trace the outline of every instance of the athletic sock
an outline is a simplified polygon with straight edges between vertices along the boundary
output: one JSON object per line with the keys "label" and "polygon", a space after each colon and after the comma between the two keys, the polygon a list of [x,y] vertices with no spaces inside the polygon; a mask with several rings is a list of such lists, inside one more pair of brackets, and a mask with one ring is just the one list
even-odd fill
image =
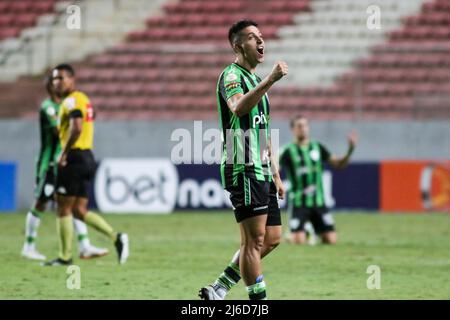
{"label": "athletic sock", "polygon": [[88,232],[86,224],[82,221],[77,219],[73,219],[75,229],[77,236],[78,243],[80,251],[84,250],[90,246],[90,241],[88,236]]}
{"label": "athletic sock", "polygon": [[31,209],[27,214],[26,219],[25,232],[26,238],[25,245],[27,250],[30,250],[35,248],[35,242],[37,237],[38,231],[38,229],[40,225],[40,216],[43,213],[35,209]]}
{"label": "athletic sock", "polygon": [[217,279],[213,285],[217,294],[223,298],[224,298],[228,291],[239,282],[241,278],[239,268],[240,267],[233,262],[231,262],[225,269]]}
{"label": "athletic sock", "polygon": [[101,232],[109,237],[114,241],[116,240],[117,236],[117,234],[113,229],[101,216],[90,211],[88,211],[84,218],[84,222],[88,225],[92,227]]}
{"label": "athletic sock", "polygon": [[248,295],[250,300],[265,300],[267,299],[266,294],[266,286],[264,281],[263,280],[263,275],[257,276],[256,283],[254,284],[246,287]]}
{"label": "athletic sock", "polygon": [[57,217],[57,230],[59,237],[59,246],[60,252],[58,257],[66,261],[72,258],[72,251],[73,229],[73,222],[72,216],[67,216],[63,217]]}

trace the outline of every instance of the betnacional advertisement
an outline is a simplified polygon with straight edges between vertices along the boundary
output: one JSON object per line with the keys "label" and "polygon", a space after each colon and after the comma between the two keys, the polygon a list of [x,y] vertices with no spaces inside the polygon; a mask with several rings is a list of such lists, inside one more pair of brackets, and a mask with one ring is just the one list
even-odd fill
{"label": "betnacional advertisement", "polygon": [[[100,162],[97,172],[93,193],[94,197],[93,206],[104,212],[121,213],[169,213],[175,210],[214,210],[231,208],[228,191],[223,190],[220,180],[219,166],[203,164],[184,164],[174,165],[168,158],[124,159],[105,159]],[[353,163],[343,170],[325,169],[322,177],[326,204],[330,208],[336,210],[361,210],[369,212],[381,211],[395,213],[448,212],[450,207],[450,162],[416,161],[386,161],[382,162]],[[286,200],[280,200],[280,208],[286,208]],[[286,187],[289,188],[288,180],[281,174]]]}

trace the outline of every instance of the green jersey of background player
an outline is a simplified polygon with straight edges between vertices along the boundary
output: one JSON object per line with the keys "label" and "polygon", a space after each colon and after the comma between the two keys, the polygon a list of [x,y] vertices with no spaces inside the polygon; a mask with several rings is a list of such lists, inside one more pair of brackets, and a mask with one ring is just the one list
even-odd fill
{"label": "green jersey of background player", "polygon": [[[35,202],[26,217],[25,233],[26,237],[22,250],[22,256],[32,260],[44,260],[47,258],[36,249],[36,240],[41,216],[46,209],[48,201],[53,200],[57,170],[56,165],[61,148],[57,130],[58,115],[61,99],[54,92],[52,86],[52,80],[49,75],[45,81],[45,86],[49,97],[43,101],[39,110],[40,146],[39,154],[36,162],[35,197]],[[108,253],[107,249],[95,247],[91,245],[88,237],[88,232],[85,223],[79,220],[75,220],[74,223],[77,234],[78,235],[80,258],[85,259],[102,256]]]}
{"label": "green jersey of background player", "polygon": [[331,154],[320,142],[310,139],[309,132],[309,124],[307,119],[302,116],[297,116],[291,120],[291,126],[293,137],[293,141],[282,148],[279,159],[280,168],[286,173],[290,183],[288,194],[288,202],[289,224],[291,235],[290,239],[292,243],[303,244],[307,242],[306,231],[306,224],[310,222],[313,227],[315,232],[321,236],[323,244],[336,244],[337,237],[332,216],[326,206],[322,181],[323,165],[326,163],[335,168],[340,169],[346,166],[355,147],[357,138],[355,133],[351,133],[348,138],[349,146],[347,153],[342,158]]}
{"label": "green jersey of background player", "polygon": [[264,41],[256,23],[248,20],[243,20],[234,24],[229,31],[229,41],[236,56],[235,62],[225,68],[219,78],[216,91],[219,116],[222,131],[223,145],[221,172],[223,186],[229,192],[236,220],[239,225],[241,236],[241,245],[230,263],[213,284],[201,288],[199,294],[203,300],[221,300],[232,287],[242,278],[245,283],[248,295],[251,300],[266,299],[266,286],[262,276],[261,260],[279,244],[281,237],[281,219],[277,196],[284,197],[284,191],[275,161],[271,161],[271,146],[269,130],[270,108],[267,93],[273,84],[287,74],[287,65],[283,62],[277,62],[270,75],[261,80],[255,73],[257,65],[264,61]]}

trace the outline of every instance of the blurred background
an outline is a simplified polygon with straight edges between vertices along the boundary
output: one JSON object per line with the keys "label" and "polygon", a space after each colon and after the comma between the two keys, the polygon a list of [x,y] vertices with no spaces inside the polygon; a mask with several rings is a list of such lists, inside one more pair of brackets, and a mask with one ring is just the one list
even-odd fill
{"label": "blurred background", "polygon": [[[186,128],[192,135],[192,141],[201,142],[201,136],[194,136],[194,120],[201,120],[202,130],[218,127],[215,87],[219,74],[234,58],[227,39],[228,27],[237,20],[247,17],[258,22],[266,42],[266,61],[257,72],[262,77],[269,73],[275,60],[282,59],[288,63],[291,72],[270,91],[272,128],[279,129],[281,144],[291,141],[289,118],[296,114],[305,114],[311,121],[312,136],[338,155],[346,150],[346,134],[353,129],[359,133],[360,141],[349,169],[340,172],[326,171],[327,202],[332,208],[392,212],[449,211],[450,202],[450,0],[232,0],[224,1],[190,0],[93,0],[71,1],[47,0],[0,0],[0,211],[12,212],[28,208],[33,201],[34,167],[39,145],[38,108],[46,95],[43,83],[44,76],[56,63],[69,62],[76,68],[78,87],[90,97],[97,114],[95,150],[100,165],[96,182],[92,189],[92,206],[108,212],[169,212],[187,209],[222,209],[230,206],[220,186],[217,165],[197,164],[175,164],[169,160],[175,143],[170,139],[175,128]],[[192,151],[191,160],[199,156]]]}

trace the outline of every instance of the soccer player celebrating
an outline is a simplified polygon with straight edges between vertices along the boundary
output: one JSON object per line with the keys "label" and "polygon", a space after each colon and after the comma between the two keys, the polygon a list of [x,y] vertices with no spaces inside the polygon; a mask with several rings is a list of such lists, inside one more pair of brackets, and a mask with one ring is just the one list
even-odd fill
{"label": "soccer player celebrating", "polygon": [[[57,158],[61,149],[57,129],[57,117],[61,100],[54,92],[51,76],[45,78],[45,86],[48,94],[48,98],[42,102],[39,113],[41,145],[37,163],[36,172],[35,203],[29,212],[27,212],[25,229],[26,239],[21,253],[23,257],[33,260],[46,260],[45,256],[40,253],[36,248],[36,240],[41,216],[46,209],[48,202],[53,199],[55,184]],[[109,250],[102,248],[98,248],[90,244],[87,228],[84,222],[75,219],[74,224],[78,239],[80,258],[86,259],[103,256],[107,254]]]}
{"label": "soccer player celebrating", "polygon": [[334,168],[341,169],[347,165],[357,143],[357,137],[354,132],[350,133],[348,139],[349,148],[347,152],[344,156],[340,157],[333,155],[320,143],[310,139],[309,132],[309,124],[307,119],[302,116],[297,116],[291,120],[291,125],[294,141],[283,147],[280,153],[279,162],[280,168],[285,171],[290,182],[290,187],[288,192],[289,214],[289,223],[291,234],[290,242],[297,244],[305,244],[307,240],[305,229],[305,224],[310,221],[313,226],[315,232],[320,235],[323,243],[328,244],[336,244],[337,237],[332,216],[326,207],[324,199],[324,194],[322,182],[323,163],[327,163]]}
{"label": "soccer player celebrating", "polygon": [[92,151],[94,132],[94,110],[88,97],[83,93],[75,90],[75,72],[71,65],[65,64],[60,64],[53,69],[53,83],[56,93],[63,98],[59,114],[59,132],[62,148],[58,162],[58,170],[56,191],[57,195],[57,224],[60,246],[59,258],[44,263],[48,266],[67,265],[72,264],[72,243],[73,233],[72,214],[90,226],[108,236],[114,243],[117,251],[120,265],[125,263],[129,255],[128,236],[122,233],[118,233],[99,215],[88,210],[88,188],[95,174],[96,165]]}
{"label": "soccer player celebrating", "polygon": [[281,198],[284,194],[284,189],[274,161],[270,161],[271,155],[269,128],[269,102],[267,94],[272,85],[286,75],[288,70],[287,63],[277,62],[269,76],[261,80],[255,73],[257,65],[264,61],[264,41],[256,23],[248,20],[242,20],[234,24],[229,31],[229,41],[236,56],[235,62],[226,67],[219,78],[216,91],[223,139],[223,151],[221,165],[221,177],[224,188],[230,192],[230,199],[234,208],[235,217],[240,229],[241,245],[230,263],[214,283],[200,289],[199,296],[206,300],[223,300],[226,294],[242,277],[247,287],[248,296],[252,300],[266,299],[266,286],[262,275],[261,260],[279,244],[282,230],[280,212],[277,200],[277,193]]}

